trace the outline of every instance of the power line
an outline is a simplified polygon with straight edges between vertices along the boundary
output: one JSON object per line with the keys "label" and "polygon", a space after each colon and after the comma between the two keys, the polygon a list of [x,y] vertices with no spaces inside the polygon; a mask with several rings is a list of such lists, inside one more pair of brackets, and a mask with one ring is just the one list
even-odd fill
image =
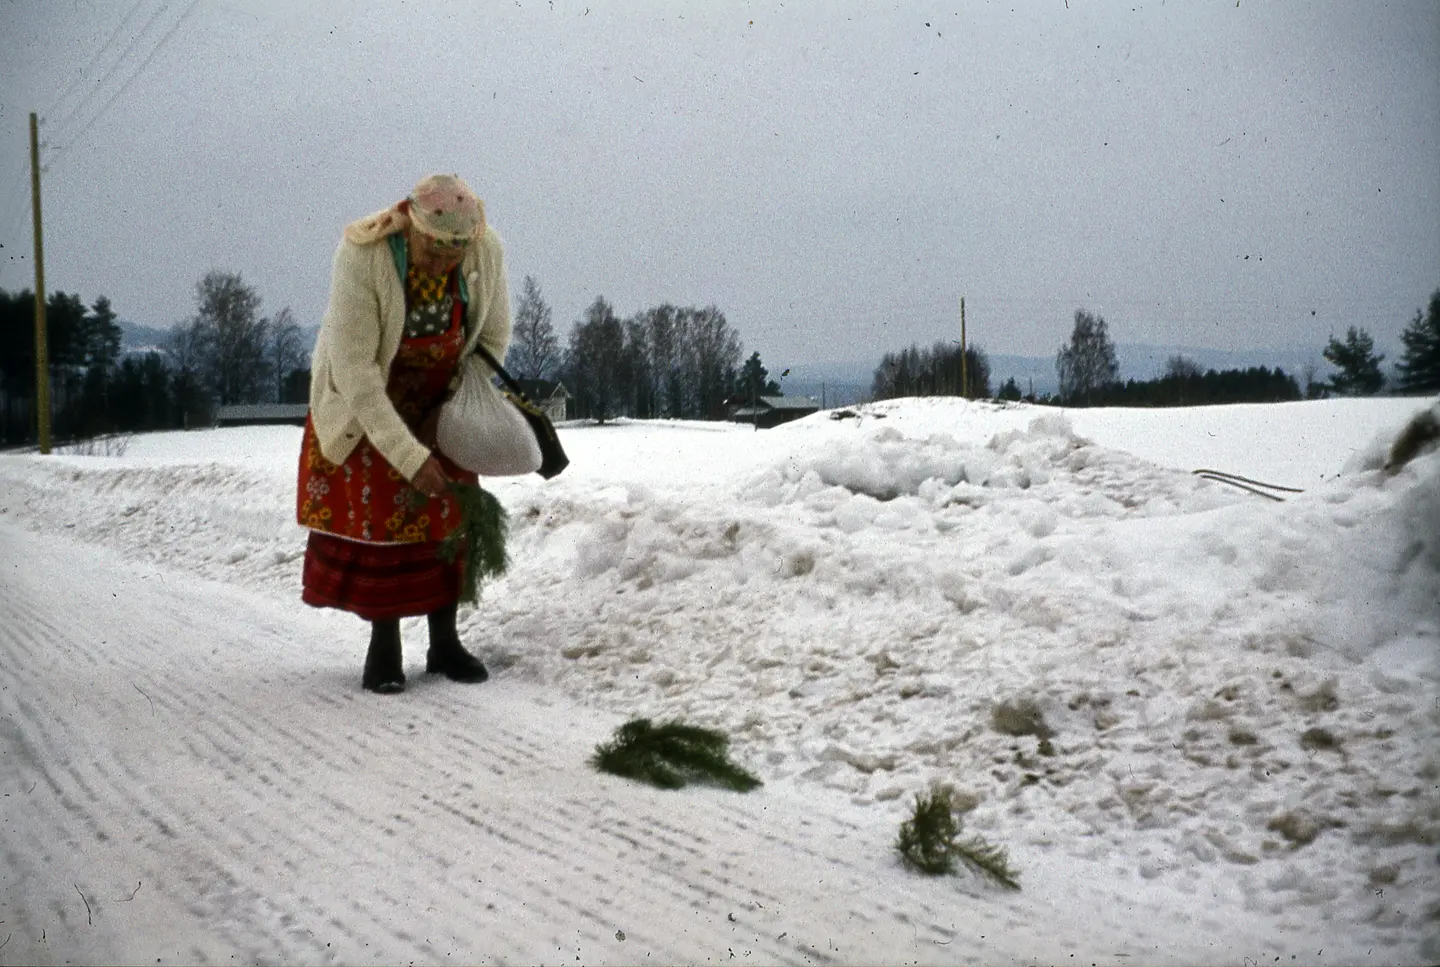
{"label": "power line", "polygon": [[79,116],[90,102],[126,61],[144,36],[168,8],[168,4],[162,4],[154,12],[102,77],[98,80],[65,117],[55,122],[51,130],[57,138],[60,131],[75,118]]}
{"label": "power line", "polygon": [[48,119],[70,95],[89,72],[96,67],[104,53],[112,46],[122,30],[128,25],[145,0],[136,0],[107,40],[97,50],[87,65],[78,72],[64,90],[41,114],[42,121]]}
{"label": "power line", "polygon": [[110,107],[146,69],[179,29],[194,10],[198,7],[200,0],[193,0],[181,16],[162,37],[156,46],[134,72],[111,97],[100,110],[68,144],[54,149],[57,153],[77,144],[96,122],[103,117]]}

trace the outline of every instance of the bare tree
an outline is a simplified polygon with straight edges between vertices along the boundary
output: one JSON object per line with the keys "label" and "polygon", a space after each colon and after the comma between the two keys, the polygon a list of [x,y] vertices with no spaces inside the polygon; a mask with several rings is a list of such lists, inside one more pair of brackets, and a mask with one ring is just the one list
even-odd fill
{"label": "bare tree", "polygon": [[962,351],[956,342],[938,342],[930,349],[921,349],[915,345],[898,353],[886,353],[873,375],[871,393],[873,399],[920,396],[962,396],[962,377],[968,372],[970,398],[986,398],[990,396],[991,367],[988,356],[984,350],[972,345],[963,350],[964,365],[962,369]]}
{"label": "bare tree", "polygon": [[1070,343],[1057,353],[1057,370],[1059,378],[1059,395],[1066,403],[1091,402],[1096,392],[1103,389],[1116,381],[1119,369],[1115,346],[1109,338],[1105,319],[1077,309]]}
{"label": "bare tree", "polygon": [[547,379],[553,376],[561,361],[560,344],[553,327],[551,309],[542,297],[538,284],[533,276],[527,275],[523,283],[522,293],[515,312],[512,341],[507,360],[510,368],[518,378]]}
{"label": "bare tree", "polygon": [[304,367],[305,359],[302,336],[299,326],[294,321],[290,308],[286,307],[280,311],[270,323],[269,340],[269,357],[275,388],[275,403],[285,403],[285,388],[293,372]]}
{"label": "bare tree", "polygon": [[687,354],[689,372],[687,382],[694,387],[698,412],[694,415],[704,419],[721,419],[724,415],[724,404],[734,383],[741,361],[743,350],[738,334],[730,328],[722,312],[714,305],[701,310],[689,310]]}
{"label": "bare tree", "polygon": [[1168,358],[1165,364],[1163,376],[1169,378],[1187,379],[1203,376],[1202,370],[1198,363],[1184,355],[1175,355]]}
{"label": "bare tree", "polygon": [[651,419],[657,415],[656,401],[653,392],[654,381],[651,374],[652,354],[647,327],[635,317],[624,321],[624,343],[620,361],[619,380],[629,414],[640,419]]}
{"label": "bare tree", "polygon": [[269,363],[268,340],[269,320],[257,317],[261,300],[254,288],[246,284],[239,274],[211,271],[197,285],[197,314],[194,318],[204,336],[206,352],[204,371],[209,387],[220,405],[255,402],[267,395]]}
{"label": "bare tree", "polygon": [[684,326],[680,310],[672,304],[663,304],[636,314],[635,321],[645,329],[645,341],[649,354],[649,363],[645,374],[649,381],[647,394],[653,401],[653,415],[674,418],[680,417],[685,410],[685,395],[682,368],[683,364]]}
{"label": "bare tree", "polygon": [[208,340],[201,319],[195,318],[171,331],[165,346],[168,356],[175,401],[179,409],[178,424],[186,429],[208,423],[210,400],[203,383],[203,376],[209,352]]}

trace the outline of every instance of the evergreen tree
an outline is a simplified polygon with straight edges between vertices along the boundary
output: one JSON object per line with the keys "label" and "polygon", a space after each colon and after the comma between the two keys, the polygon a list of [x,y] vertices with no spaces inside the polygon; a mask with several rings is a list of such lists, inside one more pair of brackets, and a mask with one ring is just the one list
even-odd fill
{"label": "evergreen tree", "polygon": [[32,292],[24,291],[13,294],[0,289],[0,443],[8,444],[33,439],[34,422],[31,416],[35,376],[34,343],[34,300]]}
{"label": "evergreen tree", "polygon": [[1069,344],[1061,348],[1057,356],[1060,398],[1069,405],[1092,403],[1098,392],[1116,381],[1119,369],[1115,346],[1108,336],[1106,321],[1102,317],[1077,309],[1074,319],[1074,326]]}
{"label": "evergreen tree", "polygon": [[118,365],[121,353],[122,333],[110,301],[106,296],[99,296],[91,306],[87,337],[86,364],[108,372]]}
{"label": "evergreen tree", "polygon": [[68,294],[57,291],[51,293],[46,302],[47,347],[48,351],[52,433],[56,439],[72,439],[85,432],[85,377],[90,345],[90,318],[86,307],[78,294]]}
{"label": "evergreen tree", "polygon": [[548,379],[553,377],[561,362],[560,344],[553,327],[551,309],[542,297],[538,283],[533,276],[527,275],[524,280],[521,297],[515,310],[512,341],[507,360],[508,367],[518,379]]}
{"label": "evergreen tree", "polygon": [[1013,376],[1007,379],[1000,389],[997,395],[998,399],[1005,401],[1020,401],[1023,397],[1022,392]]}
{"label": "evergreen tree", "polygon": [[1399,390],[1406,393],[1434,393],[1440,390],[1440,288],[1431,295],[1427,314],[1423,317],[1418,309],[1414,319],[1401,336],[1404,352],[1397,368]]}
{"label": "evergreen tree", "polygon": [[1123,383],[1111,383],[1092,397],[1091,403],[1110,406],[1179,406],[1224,403],[1257,402],[1275,402],[1301,399],[1301,391],[1295,380],[1278,368],[1272,371],[1264,367],[1253,367],[1245,370],[1207,371],[1202,374],[1180,370],[1150,381],[1129,380]]}
{"label": "evergreen tree", "polygon": [[86,363],[79,409],[78,431],[83,437],[112,431],[118,429],[111,406],[110,391],[118,366],[122,334],[109,299],[101,295],[92,305],[87,322],[86,343]]}
{"label": "evergreen tree", "polygon": [[1324,358],[1340,371],[1330,379],[1330,388],[1339,395],[1370,396],[1379,393],[1384,386],[1385,378],[1380,368],[1384,356],[1375,354],[1373,341],[1367,331],[1351,326],[1343,343],[1332,336],[1323,353]]}
{"label": "evergreen tree", "polygon": [[53,291],[46,300],[47,355],[51,366],[80,369],[88,364],[90,347],[90,319],[88,311],[79,295]]}
{"label": "evergreen tree", "polygon": [[311,370],[308,366],[302,369],[292,369],[282,385],[280,402],[296,404],[308,402],[311,382]]}
{"label": "evergreen tree", "polygon": [[162,354],[151,352],[142,357],[129,356],[125,358],[117,369],[111,396],[115,429],[131,431],[147,431],[180,425],[172,390],[171,371]]}
{"label": "evergreen tree", "polygon": [[779,384],[768,378],[768,370],[764,367],[758,350],[746,360],[739,374],[734,395],[746,401],[763,396],[783,396]]}

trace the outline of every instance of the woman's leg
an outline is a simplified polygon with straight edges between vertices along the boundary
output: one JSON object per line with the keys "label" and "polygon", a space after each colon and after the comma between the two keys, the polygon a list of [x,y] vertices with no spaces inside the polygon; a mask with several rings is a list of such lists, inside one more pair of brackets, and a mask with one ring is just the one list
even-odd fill
{"label": "woman's leg", "polygon": [[488,672],[481,660],[467,651],[460,642],[456,623],[458,603],[454,603],[428,613],[430,643],[427,658],[427,672],[444,674],[452,680],[470,683],[485,682],[488,678]]}
{"label": "woman's leg", "polygon": [[402,649],[399,619],[373,620],[370,645],[365,664],[362,682],[363,688],[382,694],[397,694],[405,689],[405,677],[403,672]]}

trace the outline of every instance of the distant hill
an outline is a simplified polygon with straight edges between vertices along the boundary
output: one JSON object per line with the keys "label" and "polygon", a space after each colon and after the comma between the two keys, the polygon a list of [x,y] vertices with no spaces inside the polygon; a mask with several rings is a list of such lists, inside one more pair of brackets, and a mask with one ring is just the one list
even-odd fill
{"label": "distant hill", "polygon": [[[163,349],[171,336],[173,328],[154,327],[122,320],[117,320],[122,332],[121,349],[123,354],[142,353]],[[319,326],[301,327],[302,342],[307,356],[311,353],[319,331]]]}
{"label": "distant hill", "polygon": [[130,322],[122,319],[117,321],[121,329],[121,353],[143,353],[164,347],[171,333],[170,329],[148,326]]}
{"label": "distant hill", "polygon": [[872,383],[874,364],[841,363],[793,366],[785,376],[772,372],[769,377],[778,381],[785,395],[810,397],[828,408],[855,404],[868,397]]}

